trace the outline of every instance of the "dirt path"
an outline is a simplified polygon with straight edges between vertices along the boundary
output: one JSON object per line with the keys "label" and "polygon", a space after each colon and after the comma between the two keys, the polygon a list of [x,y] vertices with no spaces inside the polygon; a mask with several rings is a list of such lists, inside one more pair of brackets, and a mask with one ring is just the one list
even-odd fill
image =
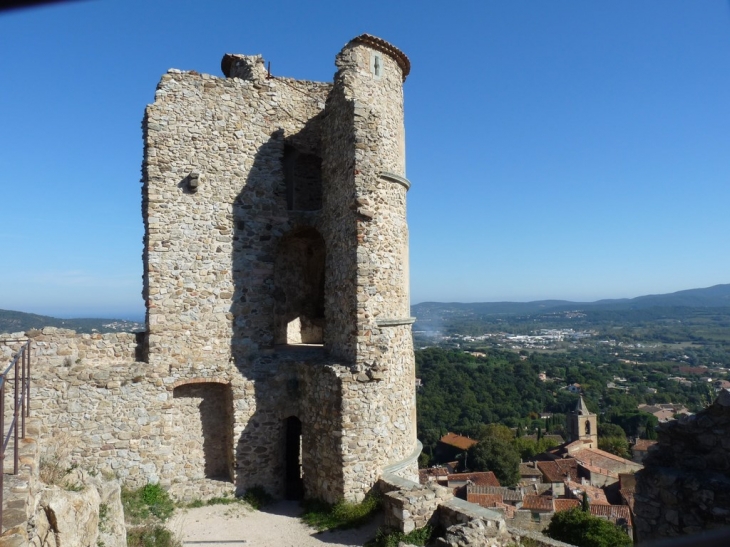
{"label": "dirt path", "polygon": [[242,504],[220,505],[178,511],[166,526],[182,540],[184,547],[319,547],[327,546],[336,547],[362,546],[366,540],[373,538],[380,523],[380,518],[359,529],[319,533],[300,522],[296,516],[301,512],[297,502],[279,502],[260,511],[252,511]]}

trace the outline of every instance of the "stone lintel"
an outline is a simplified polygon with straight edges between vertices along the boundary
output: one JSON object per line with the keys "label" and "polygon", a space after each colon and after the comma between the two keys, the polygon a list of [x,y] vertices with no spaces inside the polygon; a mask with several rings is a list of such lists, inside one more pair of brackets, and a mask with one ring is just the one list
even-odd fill
{"label": "stone lintel", "polygon": [[400,184],[406,188],[406,190],[409,190],[411,186],[411,182],[406,178],[396,174],[389,172],[380,172],[380,178],[387,181],[396,183]]}

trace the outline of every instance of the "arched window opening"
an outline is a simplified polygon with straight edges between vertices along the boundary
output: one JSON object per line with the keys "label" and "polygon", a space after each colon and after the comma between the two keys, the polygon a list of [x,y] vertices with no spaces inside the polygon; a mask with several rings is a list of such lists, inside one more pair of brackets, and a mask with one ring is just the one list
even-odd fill
{"label": "arched window opening", "polygon": [[287,209],[297,211],[311,211],[320,210],[322,206],[322,195],[321,158],[313,154],[307,154],[299,151],[291,145],[285,145],[283,157],[283,169],[286,188]]}
{"label": "arched window opening", "polygon": [[285,497],[289,500],[299,500],[303,498],[304,488],[302,469],[302,457],[301,442],[302,425],[299,419],[293,415],[284,420],[284,438],[285,445],[284,456],[285,460],[284,464],[285,470]]}
{"label": "arched window opening", "polygon": [[309,228],[291,234],[285,237],[279,246],[275,263],[275,344],[323,344],[325,327],[324,310],[325,247],[323,238],[316,230]]}
{"label": "arched window opening", "polygon": [[586,420],[585,425],[585,435],[590,435],[591,433],[591,428],[590,421],[588,420]]}

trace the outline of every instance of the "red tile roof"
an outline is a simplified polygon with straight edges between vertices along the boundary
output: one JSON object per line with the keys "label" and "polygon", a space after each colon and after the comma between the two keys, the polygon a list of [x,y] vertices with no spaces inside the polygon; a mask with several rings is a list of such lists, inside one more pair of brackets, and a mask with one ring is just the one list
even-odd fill
{"label": "red tile roof", "polygon": [[617,524],[621,521],[630,526],[632,525],[629,507],[625,505],[590,505],[590,513],[595,516],[607,517],[612,523]]}
{"label": "red tile roof", "polygon": [[582,462],[581,467],[586,470],[595,475],[601,475],[611,477],[615,479],[619,479],[619,474],[608,469],[596,466],[593,466]]}
{"label": "red tile roof", "polygon": [[657,440],[638,439],[632,447],[633,450],[639,450],[646,451],[653,445],[657,444]]}
{"label": "red tile roof", "polygon": [[547,482],[556,483],[562,482],[567,479],[570,480],[577,481],[578,476],[577,469],[577,461],[571,457],[559,460],[551,461],[541,461],[537,464],[544,477]]}
{"label": "red tile roof", "polygon": [[554,500],[554,508],[555,512],[559,512],[582,506],[581,505],[581,501],[574,499],[561,498]]}
{"label": "red tile roof", "polygon": [[576,498],[581,499],[582,497],[582,492],[586,492],[588,496],[590,505],[599,504],[608,505],[609,503],[604,492],[601,488],[589,485],[590,484],[583,484],[571,481],[566,481],[566,486]]}
{"label": "red tile roof", "polygon": [[499,494],[488,494],[467,492],[467,501],[473,503],[477,504],[483,507],[488,508],[497,507],[497,504],[502,504],[503,502],[502,496]]}
{"label": "red tile roof", "polygon": [[494,494],[499,494],[504,502],[521,502],[524,496],[522,488],[515,489],[504,487],[484,486],[472,485],[467,485],[467,493]]}
{"label": "red tile roof", "polygon": [[542,474],[540,470],[534,467],[532,463],[520,463],[519,466],[520,475],[524,477],[525,476],[529,477],[532,476],[541,476]]}
{"label": "red tile roof", "polygon": [[493,472],[488,471],[486,472],[460,473],[456,474],[450,474],[446,477],[449,483],[456,482],[462,482],[471,481],[473,484],[481,486],[495,486],[499,488],[500,484]]}
{"label": "red tile roof", "polygon": [[620,457],[602,450],[593,448],[585,448],[574,452],[570,455],[586,468],[590,467],[599,470],[603,470],[601,474],[614,474],[617,478],[619,473],[623,473],[632,470],[638,470],[643,468],[643,466],[632,461]]}
{"label": "red tile roof", "polygon": [[442,477],[446,477],[449,473],[448,469],[444,467],[439,467],[435,468],[420,469],[418,470],[419,476],[419,482],[422,484],[426,484],[431,481],[436,480]]}
{"label": "red tile roof", "polygon": [[535,482],[521,487],[525,495],[526,494],[536,494],[540,495],[552,489],[552,483],[539,483]]}
{"label": "red tile roof", "polygon": [[554,510],[552,497],[535,495],[526,495],[523,499],[522,509],[537,511],[552,511]]}
{"label": "red tile roof", "polygon": [[440,439],[440,443],[441,442],[447,445],[455,447],[462,450],[467,450],[472,446],[478,443],[476,440],[449,432]]}

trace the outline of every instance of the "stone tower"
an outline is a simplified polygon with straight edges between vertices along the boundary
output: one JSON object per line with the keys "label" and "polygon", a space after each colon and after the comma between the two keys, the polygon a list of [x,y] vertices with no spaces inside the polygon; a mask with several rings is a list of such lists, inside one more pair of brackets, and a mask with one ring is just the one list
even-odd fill
{"label": "stone tower", "polygon": [[571,442],[578,440],[582,441],[588,448],[598,448],[597,427],[597,416],[589,411],[581,395],[577,404],[575,410],[570,413],[568,418],[569,422],[568,426]]}
{"label": "stone tower", "polygon": [[418,451],[415,421],[415,374],[409,301],[406,193],[411,183],[405,178],[403,84],[411,66],[406,56],[387,42],[367,34],[351,40],[336,57],[337,72],[332,84],[269,76],[262,57],[226,54],[221,62],[225,78],[173,70],[164,75],[144,119],[143,214],[146,229],[144,256],[147,333],[146,361],[170,371],[164,382],[173,389],[171,415],[201,416],[199,433],[172,428],[181,436],[171,460],[187,462],[169,470],[189,478],[215,478],[234,481],[239,491],[258,483],[279,496],[360,500],[385,468],[415,479]]}

